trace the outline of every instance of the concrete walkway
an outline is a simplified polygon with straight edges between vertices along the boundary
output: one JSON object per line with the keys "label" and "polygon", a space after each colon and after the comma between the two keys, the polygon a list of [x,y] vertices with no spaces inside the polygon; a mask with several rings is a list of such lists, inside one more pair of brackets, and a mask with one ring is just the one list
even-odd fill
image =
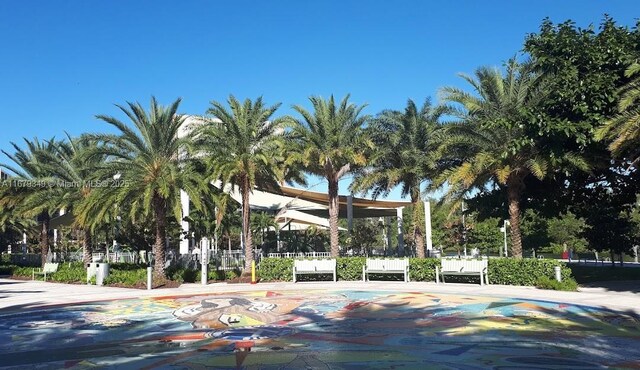
{"label": "concrete walkway", "polygon": [[619,286],[638,287],[638,282],[615,283],[615,289],[611,290],[604,284],[594,287],[581,288],[579,292],[566,292],[537,289],[533,287],[525,287],[496,285],[482,286],[471,284],[440,284],[420,282],[336,282],[271,283],[247,284],[236,284],[218,283],[205,286],[198,284],[184,284],[178,288],[146,290],[51,283],[39,281],[25,281],[0,278],[0,312],[7,312],[49,305],[61,305],[82,302],[119,299],[216,293],[276,290],[306,290],[327,289],[336,290],[401,291],[472,295],[511,298],[521,298],[550,301],[618,310],[640,314],[640,294],[634,293],[634,289],[620,291]]}

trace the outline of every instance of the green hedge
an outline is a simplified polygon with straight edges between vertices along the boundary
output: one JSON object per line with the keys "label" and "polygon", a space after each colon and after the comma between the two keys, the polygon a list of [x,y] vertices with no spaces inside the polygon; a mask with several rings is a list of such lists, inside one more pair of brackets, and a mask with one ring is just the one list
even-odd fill
{"label": "green hedge", "polygon": [[[563,280],[572,280],[571,271],[563,262],[551,260],[500,258],[499,258],[491,258],[489,262],[489,279],[492,284],[512,285],[535,286],[541,277],[554,278],[554,266],[561,266],[561,272]],[[265,258],[260,262],[258,274],[261,281],[292,281],[293,258]],[[435,258],[410,258],[410,281],[435,282],[435,267],[440,265],[440,260]],[[362,279],[362,267],[366,262],[366,257],[337,257],[337,280],[350,281],[357,281]],[[393,279],[392,275],[386,275],[379,278]]]}
{"label": "green hedge", "polygon": [[292,281],[293,258],[263,258],[258,266],[258,276],[261,281]]}
{"label": "green hedge", "polygon": [[[293,258],[263,258],[259,265],[258,275],[261,281],[292,281]],[[338,280],[349,281],[357,281],[362,280],[362,268],[366,262],[366,257],[339,257],[336,259],[337,269],[337,276]],[[434,258],[424,259],[410,258],[410,281],[435,281],[435,266],[439,265],[439,260]],[[397,280],[403,278],[399,275],[383,275],[374,277],[388,280],[393,279]]]}
{"label": "green hedge", "polygon": [[571,278],[571,271],[563,262],[552,260],[540,259],[493,258],[489,260],[489,280],[491,284],[535,286],[541,277],[553,278],[555,276],[554,267],[561,266],[561,271],[562,279],[566,280]]}

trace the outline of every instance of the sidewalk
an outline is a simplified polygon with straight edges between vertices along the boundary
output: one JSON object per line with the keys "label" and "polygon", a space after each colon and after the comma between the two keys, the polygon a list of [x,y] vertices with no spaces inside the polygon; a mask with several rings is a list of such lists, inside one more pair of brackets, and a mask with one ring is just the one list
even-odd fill
{"label": "sidewalk", "polygon": [[420,282],[405,283],[401,282],[325,282],[281,283],[237,284],[218,283],[205,286],[198,284],[184,284],[178,288],[146,290],[80,285],[62,284],[38,281],[25,281],[0,278],[0,313],[51,305],[62,305],[89,301],[184,295],[194,295],[212,293],[226,293],[252,291],[309,290],[325,289],[330,290],[351,290],[425,292],[444,294],[469,295],[534,299],[552,301],[634,312],[640,315],[640,295],[629,291],[610,291],[601,283],[599,287],[581,288],[579,292],[568,292],[545,290],[540,290],[533,287],[527,287],[496,285],[481,286],[472,284],[440,284]]}

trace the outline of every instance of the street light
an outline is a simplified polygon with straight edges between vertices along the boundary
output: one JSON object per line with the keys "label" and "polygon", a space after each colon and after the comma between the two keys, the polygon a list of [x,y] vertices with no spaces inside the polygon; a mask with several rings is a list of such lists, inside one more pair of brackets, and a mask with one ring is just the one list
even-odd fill
{"label": "street light", "polygon": [[504,257],[506,257],[508,256],[507,251],[507,225],[511,225],[510,224],[508,220],[504,220],[503,227],[500,228],[500,231],[503,232],[504,236]]}

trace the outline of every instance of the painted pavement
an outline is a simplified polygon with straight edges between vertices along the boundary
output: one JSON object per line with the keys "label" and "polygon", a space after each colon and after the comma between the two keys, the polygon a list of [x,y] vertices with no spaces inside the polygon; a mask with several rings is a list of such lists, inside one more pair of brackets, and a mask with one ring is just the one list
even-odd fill
{"label": "painted pavement", "polygon": [[634,315],[589,307],[530,300],[406,292],[320,291],[269,291],[130,299],[45,307],[19,312],[0,314],[0,368],[76,369],[97,367],[146,369],[159,368],[204,369],[425,369],[429,368],[460,369],[492,368],[497,369],[554,369],[640,368],[640,319]]}

